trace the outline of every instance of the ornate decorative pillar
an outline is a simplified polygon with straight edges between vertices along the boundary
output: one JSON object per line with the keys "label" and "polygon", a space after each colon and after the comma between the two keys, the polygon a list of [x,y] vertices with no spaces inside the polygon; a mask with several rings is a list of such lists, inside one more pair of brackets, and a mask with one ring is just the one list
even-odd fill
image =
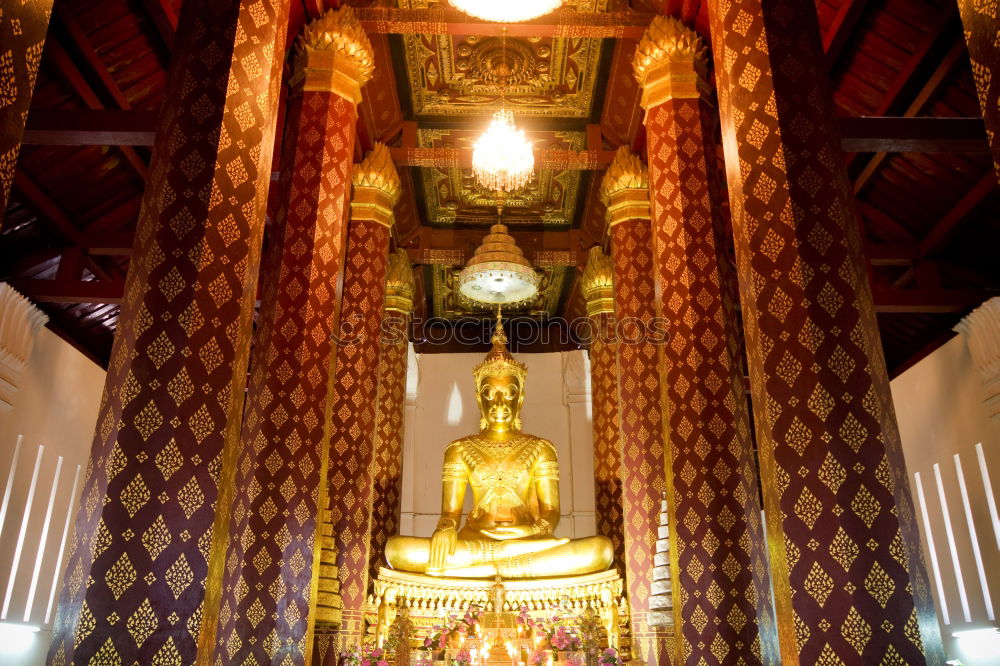
{"label": "ornate decorative pillar", "polygon": [[735,307],[735,276],[729,271],[714,138],[715,110],[710,104],[705,47],[700,37],[675,18],[656,16],[636,50],[634,69],[641,87],[647,132],[653,232],[662,312],[670,340],[660,347],[663,357],[663,408],[670,443],[673,492],[668,501],[677,538],[675,544],[678,597],[674,600],[679,626],[680,651],[685,663],[753,664],[776,662],[777,650],[766,555]]}
{"label": "ornate decorative pillar", "polygon": [[378,366],[378,393],[375,436],[372,459],[372,480],[373,484],[369,579],[373,580],[384,561],[384,549],[388,538],[399,533],[402,471],[404,414],[406,405],[406,388],[409,342],[409,321],[416,287],[411,263],[406,250],[398,249],[389,255],[385,289],[384,312],[381,329],[381,348]]}
{"label": "ornate decorative pillar", "polygon": [[[343,608],[338,640],[342,645],[360,644],[364,631],[364,608],[368,583],[372,509],[374,496],[373,455],[376,440],[378,376],[389,245],[394,206],[400,195],[400,181],[387,147],[377,142],[374,148],[354,170],[342,306],[334,383],[333,424],[327,482],[330,512],[335,535]],[[335,663],[337,653],[328,651],[327,663]]]}
{"label": "ornate decorative pillar", "polygon": [[944,663],[941,642],[925,569],[850,188],[842,157],[815,7],[798,0],[709,0],[709,9],[748,359],[782,664]]}
{"label": "ornate decorative pillar", "polygon": [[263,290],[255,340],[233,499],[226,512],[230,516],[214,664],[242,664],[246,662],[309,664],[311,610],[316,607],[317,549],[321,488],[330,432],[330,389],[334,348],[332,342],[339,295],[337,288],[342,264],[358,99],[374,68],[371,45],[350,7],[327,12],[307,26],[296,44],[283,147],[279,202],[262,271]]}
{"label": "ornate decorative pillar", "polygon": [[224,529],[229,502],[219,489],[232,487],[235,477],[259,261],[272,156],[289,3],[264,0],[221,3],[196,0],[186,2],[180,16],[165,104],[156,133],[149,173],[90,462],[49,657],[49,664],[146,663],[195,664],[203,628],[214,629],[213,591],[216,599],[225,552],[213,545],[213,531]]}
{"label": "ornate decorative pillar", "polygon": [[1000,103],[1000,41],[997,37],[1000,32],[1000,6],[996,1],[970,0],[958,0],[959,8],[976,86],[998,177],[1000,180]]}
{"label": "ornate decorative pillar", "polygon": [[41,57],[52,9],[53,0],[22,0],[5,4],[0,15],[0,223],[7,208],[8,199]]}
{"label": "ornate decorative pillar", "polygon": [[633,658],[649,665],[665,666],[675,660],[675,647],[672,629],[650,626],[648,615],[661,497],[667,490],[658,346],[654,339],[657,314],[652,235],[647,172],[637,157],[622,146],[618,151],[601,184],[601,196],[607,207],[608,233],[611,239],[613,265],[614,309],[616,314],[618,409],[626,573],[632,628]]}
{"label": "ornate decorative pillar", "polygon": [[0,283],[0,413],[11,410],[13,406],[14,396],[18,390],[21,376],[27,366],[38,330],[48,321],[48,317],[21,294],[5,283]]}
{"label": "ornate decorative pillar", "polygon": [[984,402],[991,421],[1000,426],[1000,297],[994,297],[984,303],[968,315],[955,326],[954,330],[962,334],[965,339],[984,388]]}
{"label": "ornate decorative pillar", "polygon": [[625,556],[624,519],[622,501],[621,456],[618,395],[617,344],[615,338],[614,291],[614,267],[610,258],[597,246],[589,251],[588,262],[579,282],[581,291],[585,299],[590,323],[590,346],[592,414],[593,432],[595,497],[597,533],[610,539],[614,547],[616,569],[625,572]]}

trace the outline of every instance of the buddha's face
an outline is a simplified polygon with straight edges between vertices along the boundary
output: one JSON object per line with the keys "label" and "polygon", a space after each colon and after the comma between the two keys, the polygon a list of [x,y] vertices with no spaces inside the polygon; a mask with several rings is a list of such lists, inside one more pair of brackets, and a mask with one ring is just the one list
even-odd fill
{"label": "buddha's face", "polygon": [[520,410],[523,400],[523,389],[518,378],[507,376],[499,377],[487,376],[482,379],[478,387],[477,398],[486,427],[496,431],[505,431],[518,427]]}

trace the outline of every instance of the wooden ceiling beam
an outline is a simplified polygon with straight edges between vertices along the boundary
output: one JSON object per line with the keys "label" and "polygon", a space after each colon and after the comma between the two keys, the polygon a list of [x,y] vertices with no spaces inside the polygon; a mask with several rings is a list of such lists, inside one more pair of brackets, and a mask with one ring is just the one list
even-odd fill
{"label": "wooden ceiling beam", "polygon": [[[70,55],[57,40],[47,40],[45,51],[52,59],[60,76],[90,110],[101,110],[105,107],[85,79]],[[146,163],[131,146],[123,145],[119,149],[125,161],[144,185],[147,177],[147,167]],[[101,145],[92,143],[88,145]]]}
{"label": "wooden ceiling beam", "polygon": [[[879,117],[867,116],[840,119],[840,128],[845,152],[905,152],[985,154],[990,151],[982,118]],[[77,110],[53,109],[33,110],[27,120],[23,143],[33,145],[87,145],[152,146],[157,120],[157,112],[94,108]],[[400,145],[390,149],[398,166],[456,166],[467,167],[471,165],[471,148],[421,148],[417,146],[416,122],[406,122],[394,133],[400,136]],[[536,151],[536,160],[540,165],[558,168],[601,169],[611,162],[614,152],[593,147],[594,135],[601,128],[597,125],[587,125],[588,149],[583,151],[547,150]]]}
{"label": "wooden ceiling beam", "polygon": [[51,303],[119,304],[123,301],[124,285],[124,278],[111,281],[101,280],[84,281],[80,280],[40,279],[10,279],[9,284],[27,297],[36,302]]}
{"label": "wooden ceiling beam", "polygon": [[33,145],[116,146],[153,146],[158,112],[115,109],[91,109],[74,110],[56,109],[31,109],[26,123],[23,143]]}
{"label": "wooden ceiling beam", "polygon": [[876,313],[912,313],[935,314],[961,313],[977,306],[995,294],[985,290],[940,289],[901,289],[876,287],[872,289]]}
{"label": "wooden ceiling beam", "polygon": [[[928,102],[937,92],[961,57],[966,53],[965,39],[959,38],[945,56],[939,63],[918,94],[915,99],[903,113],[903,118],[912,118],[918,115],[924,108]],[[855,180],[854,187],[855,194],[860,193],[866,186],[888,156],[888,152],[865,150],[859,145],[855,152],[860,153],[871,152],[875,153],[861,171]],[[851,152],[845,146],[845,152]]]}
{"label": "wooden ceiling beam", "polygon": [[903,117],[873,117],[841,118],[840,123],[844,152],[869,153],[938,153],[989,154],[990,150],[984,122],[981,118]]}
{"label": "wooden ceiling beam", "polygon": [[481,20],[452,8],[404,9],[381,7],[355,7],[354,11],[366,31],[370,34],[417,34],[501,36],[504,27],[508,36],[523,37],[626,38],[641,39],[655,14],[635,12],[580,13],[570,10],[555,11],[532,21],[506,24]]}

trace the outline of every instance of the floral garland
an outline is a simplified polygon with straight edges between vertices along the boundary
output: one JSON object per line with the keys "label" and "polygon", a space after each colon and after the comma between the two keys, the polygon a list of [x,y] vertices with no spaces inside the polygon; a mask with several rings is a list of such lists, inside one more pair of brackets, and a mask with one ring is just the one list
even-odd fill
{"label": "floral garland", "polygon": [[[422,649],[429,650],[444,650],[447,646],[448,639],[453,636],[470,635],[475,635],[483,610],[478,606],[472,605],[463,616],[449,615],[447,622],[441,625],[436,625],[431,628],[431,633],[425,638]],[[458,666],[464,666],[468,661],[468,657],[465,662]]]}

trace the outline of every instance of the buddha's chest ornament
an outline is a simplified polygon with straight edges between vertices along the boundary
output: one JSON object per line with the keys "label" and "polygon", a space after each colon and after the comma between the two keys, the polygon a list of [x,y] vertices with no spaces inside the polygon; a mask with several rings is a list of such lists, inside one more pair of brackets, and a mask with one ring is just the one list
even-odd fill
{"label": "buddha's chest ornament", "polygon": [[469,472],[470,482],[477,496],[477,500],[471,516],[474,520],[487,516],[493,516],[496,523],[516,523],[528,509],[524,501],[525,491],[531,480],[531,470],[538,455],[539,444],[535,438],[522,435],[508,440],[497,441],[484,437],[476,437],[469,440],[463,457]]}

